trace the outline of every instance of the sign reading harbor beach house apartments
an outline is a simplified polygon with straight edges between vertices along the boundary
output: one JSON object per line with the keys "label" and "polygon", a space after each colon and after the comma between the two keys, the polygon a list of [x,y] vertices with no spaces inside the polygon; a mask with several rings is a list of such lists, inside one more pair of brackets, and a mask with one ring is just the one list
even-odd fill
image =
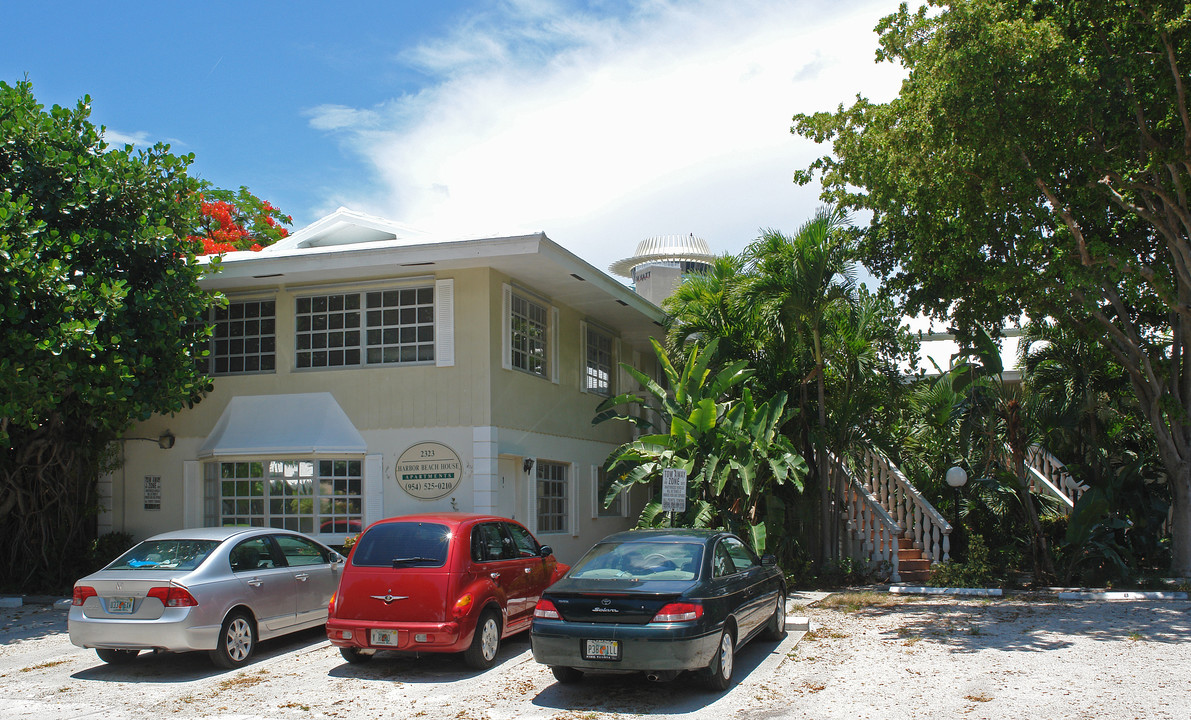
{"label": "sign reading harbor beach house apartments", "polygon": [[462,467],[459,457],[454,451],[442,444],[431,442],[423,442],[415,445],[406,450],[398,459],[395,472],[398,485],[411,496],[424,500],[432,500],[441,498],[453,492],[461,481]]}

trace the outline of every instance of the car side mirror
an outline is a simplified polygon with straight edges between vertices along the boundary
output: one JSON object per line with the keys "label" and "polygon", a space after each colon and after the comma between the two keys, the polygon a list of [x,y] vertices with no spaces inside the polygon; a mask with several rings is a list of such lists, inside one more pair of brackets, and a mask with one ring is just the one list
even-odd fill
{"label": "car side mirror", "polygon": [[336,565],[346,563],[346,557],[338,552],[332,552],[331,559],[331,563]]}
{"label": "car side mirror", "polygon": [[553,550],[551,546],[545,545],[540,548],[539,552],[539,556],[544,558],[549,556],[553,554]]}
{"label": "car side mirror", "polygon": [[763,567],[772,567],[777,565],[777,560],[776,555],[772,554],[764,554],[761,559],[761,563]]}

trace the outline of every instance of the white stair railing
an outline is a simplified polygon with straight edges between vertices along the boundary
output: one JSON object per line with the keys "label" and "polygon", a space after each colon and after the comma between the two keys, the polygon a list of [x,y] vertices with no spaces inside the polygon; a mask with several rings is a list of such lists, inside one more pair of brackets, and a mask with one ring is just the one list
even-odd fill
{"label": "white stair railing", "polygon": [[867,451],[863,459],[865,467],[862,475],[865,486],[876,498],[880,505],[888,510],[895,522],[904,529],[904,534],[932,565],[950,560],[950,536],[953,528],[943,517],[919,492],[890,460],[883,455],[872,451]]}
{"label": "white stair railing", "polygon": [[898,539],[902,534],[902,529],[878,500],[852,472],[832,454],[828,452],[832,473],[842,473],[844,480],[841,500],[845,523],[844,552],[850,557],[861,558],[873,564],[888,563],[891,570],[890,581],[896,583],[901,581],[899,570],[899,550]]}
{"label": "white stair railing", "polygon": [[[1060,507],[1065,514],[1070,514],[1081,496],[1089,487],[1075,479],[1064,464],[1039,445],[1033,445],[1026,449],[1024,457],[1026,473],[1030,492],[1043,492],[1057,499]],[[1012,452],[1009,444],[1004,445],[1004,461],[1010,472],[1014,472],[1011,463]]]}

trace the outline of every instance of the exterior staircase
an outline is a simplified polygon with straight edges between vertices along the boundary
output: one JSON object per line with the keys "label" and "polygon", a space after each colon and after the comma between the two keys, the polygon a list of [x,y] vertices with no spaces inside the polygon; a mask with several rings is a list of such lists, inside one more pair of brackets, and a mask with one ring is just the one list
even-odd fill
{"label": "exterior staircase", "polygon": [[921,548],[915,548],[913,539],[903,535],[898,538],[899,551],[898,555],[899,565],[898,569],[901,582],[913,585],[924,585],[929,578],[931,562],[924,554]]}
{"label": "exterior staircase", "polygon": [[[931,565],[950,560],[950,535],[953,528],[932,505],[924,499],[898,468],[885,455],[868,450],[860,462],[846,463],[829,453],[829,471],[837,481],[831,486],[841,490],[837,501],[844,518],[843,553],[873,567],[888,566],[890,582],[922,584],[928,581]],[[1054,496],[1063,510],[1069,514],[1087,486],[1077,482],[1060,461],[1040,446],[1033,446],[1026,452],[1025,459],[1032,490]]]}
{"label": "exterior staircase", "polygon": [[920,584],[928,579],[931,565],[949,560],[951,526],[934,507],[929,504],[890,460],[880,453],[868,451],[859,463],[845,463],[830,455],[829,470],[838,481],[832,486],[843,489],[838,501],[844,516],[843,553],[877,568],[888,567],[890,581]]}

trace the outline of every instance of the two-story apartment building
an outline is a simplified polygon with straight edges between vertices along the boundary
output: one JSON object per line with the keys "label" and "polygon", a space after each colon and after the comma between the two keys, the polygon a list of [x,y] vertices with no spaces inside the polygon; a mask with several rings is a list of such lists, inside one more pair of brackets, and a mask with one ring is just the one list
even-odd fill
{"label": "two-story apartment building", "polygon": [[541,234],[444,242],[420,235],[400,225],[342,208],[261,252],[229,253],[205,283],[228,296],[228,306],[211,308],[214,331],[207,360],[215,388],[200,404],[176,415],[155,417],[135,427],[121,444],[122,464],[100,482],[105,508],[99,531],[123,530],[139,538],[168,529],[225,524],[249,524],[293,528],[335,543],[376,519],[414,512],[458,510],[494,513],[518,519],[570,561],[604,535],[630,526],[645,497],[633,493],[604,508],[600,466],[613,448],[632,437],[624,423],[591,424],[595,408],[604,397],[636,387],[618,365],[623,361],[657,376],[649,337],[660,334],[661,310]]}

